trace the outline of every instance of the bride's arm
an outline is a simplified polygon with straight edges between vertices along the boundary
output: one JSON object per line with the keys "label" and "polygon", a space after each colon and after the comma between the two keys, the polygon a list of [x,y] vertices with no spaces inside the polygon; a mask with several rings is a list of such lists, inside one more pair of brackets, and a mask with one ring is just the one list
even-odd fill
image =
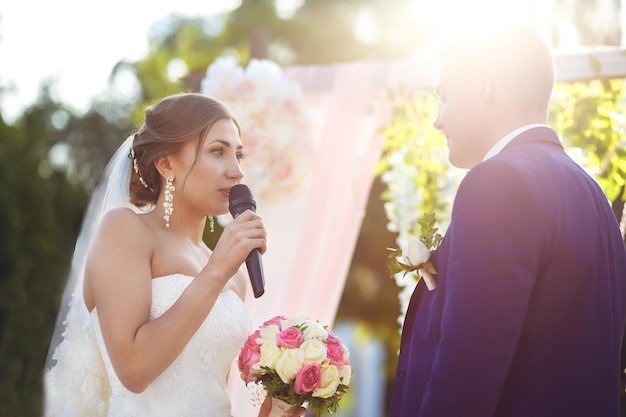
{"label": "bride's arm", "polygon": [[[91,297],[97,308],[104,341],[115,372],[126,388],[133,392],[141,392],[174,361],[210,312],[223,286],[236,271],[252,248],[259,245],[259,227],[251,224],[249,214],[227,226],[208,263],[169,310],[156,320],[149,320],[152,290],[150,261],[153,251],[151,230],[138,216],[129,210],[114,210],[104,218],[101,227],[88,256],[85,277],[87,303]],[[264,246],[264,234],[262,240]]]}

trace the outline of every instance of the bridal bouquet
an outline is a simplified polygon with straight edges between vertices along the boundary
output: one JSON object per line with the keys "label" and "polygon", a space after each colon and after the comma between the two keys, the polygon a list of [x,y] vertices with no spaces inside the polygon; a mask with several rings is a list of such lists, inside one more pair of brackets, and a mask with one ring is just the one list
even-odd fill
{"label": "bridal bouquet", "polygon": [[248,337],[239,355],[238,364],[241,378],[248,384],[260,385],[264,388],[266,395],[283,403],[286,409],[308,403],[308,408],[319,414],[333,413],[337,410],[339,401],[348,388],[352,373],[348,349],[332,331],[318,322],[305,318],[295,318],[289,319],[283,316],[277,316],[267,321]]}

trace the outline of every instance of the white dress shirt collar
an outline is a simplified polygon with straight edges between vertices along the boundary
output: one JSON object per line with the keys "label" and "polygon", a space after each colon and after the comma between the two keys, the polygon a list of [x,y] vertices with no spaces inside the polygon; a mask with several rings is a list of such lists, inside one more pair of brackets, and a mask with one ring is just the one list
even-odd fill
{"label": "white dress shirt collar", "polygon": [[500,153],[500,151],[514,139],[522,133],[533,128],[538,127],[550,127],[545,124],[538,124],[530,124],[522,126],[514,130],[506,135],[497,142],[496,142],[492,148],[488,151],[483,159],[485,161],[494,156]]}

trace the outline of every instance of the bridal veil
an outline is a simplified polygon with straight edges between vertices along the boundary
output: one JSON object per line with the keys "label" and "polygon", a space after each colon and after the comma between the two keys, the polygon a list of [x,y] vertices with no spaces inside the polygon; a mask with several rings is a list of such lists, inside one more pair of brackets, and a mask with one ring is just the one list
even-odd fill
{"label": "bridal veil", "polygon": [[45,364],[44,375],[45,402],[44,415],[70,417],[77,416],[106,416],[110,391],[110,384],[90,322],[90,315],[83,301],[83,280],[86,256],[95,233],[102,218],[107,211],[120,207],[130,208],[138,212],[143,211],[129,203],[129,186],[132,161],[129,156],[134,136],[130,136],[122,143],[109,162],[91,198],[75,248],[70,271]]}

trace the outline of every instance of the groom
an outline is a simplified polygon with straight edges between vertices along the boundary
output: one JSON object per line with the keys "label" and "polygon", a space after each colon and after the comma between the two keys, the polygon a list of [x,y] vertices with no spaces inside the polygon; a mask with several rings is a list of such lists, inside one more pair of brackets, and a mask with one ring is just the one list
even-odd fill
{"label": "groom", "polygon": [[620,349],[626,314],[626,251],[615,216],[598,184],[566,155],[555,132],[546,125],[555,72],[550,49],[530,27],[520,22],[508,24],[488,34],[473,36],[466,34],[443,49],[437,93],[442,103],[435,125],[447,137],[450,163],[469,170],[457,191],[447,235],[432,259],[437,272],[437,288],[429,292],[420,281],[412,297],[405,319],[391,406],[391,417],[617,417],[619,413]]}

